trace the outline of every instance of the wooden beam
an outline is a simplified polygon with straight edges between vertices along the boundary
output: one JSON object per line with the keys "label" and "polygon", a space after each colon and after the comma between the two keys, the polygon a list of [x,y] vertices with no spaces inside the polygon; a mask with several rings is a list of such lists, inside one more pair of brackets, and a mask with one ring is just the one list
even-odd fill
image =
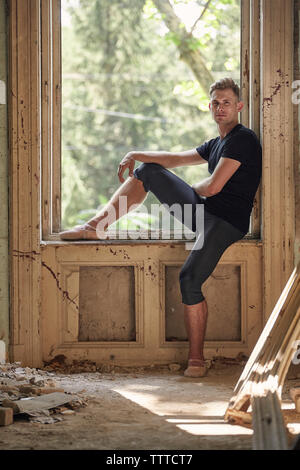
{"label": "wooden beam", "polygon": [[300,337],[300,262],[290,277],[249,359],[234,390],[234,394],[230,401],[225,414],[225,419],[234,422],[235,411],[247,411],[253,398],[257,396],[265,396],[269,392],[276,392],[280,400],[283,385],[288,369],[297,349],[297,341]]}
{"label": "wooden beam", "polygon": [[278,298],[294,267],[295,208],[293,161],[293,105],[292,101],[293,63],[293,0],[261,0],[261,7],[261,114],[261,134],[263,153],[262,197],[263,220],[262,233],[264,242],[263,249],[264,301],[264,322],[265,324],[274,307]]}
{"label": "wooden beam", "polygon": [[282,414],[279,400],[276,392],[269,392],[265,397],[254,397],[252,402],[253,414],[252,420],[254,433],[253,434],[253,450],[288,450],[287,437],[287,433]]}

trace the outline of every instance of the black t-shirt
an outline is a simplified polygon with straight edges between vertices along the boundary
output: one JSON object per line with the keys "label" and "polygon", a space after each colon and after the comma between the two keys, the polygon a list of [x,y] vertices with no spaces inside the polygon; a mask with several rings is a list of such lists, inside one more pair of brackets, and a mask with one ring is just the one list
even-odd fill
{"label": "black t-shirt", "polygon": [[241,164],[237,170],[227,182],[218,194],[203,199],[206,209],[210,212],[226,220],[234,226],[246,234],[249,228],[250,217],[256,192],[260,182],[262,171],[262,151],[260,143],[255,133],[241,124],[237,124],[223,139],[219,137],[208,141],[196,149],[202,158],[208,161],[208,169],[210,174],[212,174],[221,157],[238,160]]}

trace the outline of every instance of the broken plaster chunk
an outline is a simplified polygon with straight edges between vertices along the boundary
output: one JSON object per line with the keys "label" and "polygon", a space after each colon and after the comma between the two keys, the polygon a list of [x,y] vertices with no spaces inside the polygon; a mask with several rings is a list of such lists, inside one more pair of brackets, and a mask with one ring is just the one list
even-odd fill
{"label": "broken plaster chunk", "polygon": [[0,391],[5,392],[7,392],[9,394],[18,394],[18,388],[10,385],[0,385]]}
{"label": "broken plaster chunk", "polygon": [[46,381],[46,385],[47,387],[56,388],[57,386],[57,382],[55,380],[51,379],[47,379]]}
{"label": "broken plaster chunk", "polygon": [[26,395],[32,395],[30,394],[37,395],[39,390],[39,389],[34,386],[27,384],[23,385],[18,386],[19,392],[20,392]]}
{"label": "broken plaster chunk", "polygon": [[46,395],[36,396],[31,398],[21,399],[14,403],[12,400],[4,400],[2,404],[6,407],[10,407],[14,409],[14,414],[22,413],[29,414],[32,412],[51,409],[69,402],[77,398],[64,393],[59,392],[55,392]]}
{"label": "broken plaster chunk", "polygon": [[9,407],[0,407],[0,426],[5,426],[9,425],[13,423],[13,409]]}
{"label": "broken plaster chunk", "polygon": [[39,394],[43,395],[57,392],[61,392],[64,393],[64,389],[58,388],[39,388],[38,391]]}
{"label": "broken plaster chunk", "polygon": [[169,365],[169,370],[173,372],[175,371],[179,371],[181,368],[180,364],[176,363],[172,363],[170,364]]}
{"label": "broken plaster chunk", "polygon": [[59,417],[55,415],[54,416],[50,416],[50,414],[49,410],[38,410],[40,411],[32,412],[28,412],[29,420],[30,422],[44,424],[52,424],[63,420]]}
{"label": "broken plaster chunk", "polygon": [[39,379],[35,377],[32,377],[29,381],[31,385],[34,385],[40,387],[44,387],[45,385],[45,381],[43,379]]}
{"label": "broken plaster chunk", "polygon": [[75,411],[72,409],[66,409],[68,410],[64,410],[60,412],[61,414],[66,415],[71,415],[75,414]]}
{"label": "broken plaster chunk", "polygon": [[20,412],[17,402],[9,399],[6,399],[2,401],[2,406],[6,408],[11,408],[13,410],[13,414],[16,414]]}

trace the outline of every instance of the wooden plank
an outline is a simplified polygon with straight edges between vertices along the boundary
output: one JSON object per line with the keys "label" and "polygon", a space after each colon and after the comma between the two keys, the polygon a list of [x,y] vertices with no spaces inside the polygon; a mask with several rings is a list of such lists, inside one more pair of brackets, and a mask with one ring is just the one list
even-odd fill
{"label": "wooden plank", "polygon": [[263,396],[270,391],[272,392],[277,391],[279,398],[281,395],[282,386],[294,353],[294,346],[296,341],[300,336],[300,262],[290,277],[265,327],[262,332],[258,341],[236,385],[233,396],[230,401],[225,414],[225,420],[231,417],[234,410],[238,410],[247,411],[250,404],[250,399],[255,396]]}
{"label": "wooden plank", "polygon": [[287,433],[282,414],[279,400],[276,392],[270,392],[264,397],[253,397],[252,404],[253,411],[252,415],[253,431],[253,450],[288,450],[287,437]]}

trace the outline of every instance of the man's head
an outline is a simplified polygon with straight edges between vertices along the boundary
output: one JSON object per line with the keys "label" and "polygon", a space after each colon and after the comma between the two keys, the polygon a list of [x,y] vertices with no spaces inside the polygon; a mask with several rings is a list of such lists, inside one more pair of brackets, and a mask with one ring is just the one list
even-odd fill
{"label": "man's head", "polygon": [[209,109],[211,110],[213,118],[217,124],[224,125],[228,125],[233,124],[238,121],[238,113],[243,109],[243,103],[240,98],[240,90],[238,85],[230,78],[224,78],[217,81],[211,85],[209,93],[210,93],[210,98]]}

